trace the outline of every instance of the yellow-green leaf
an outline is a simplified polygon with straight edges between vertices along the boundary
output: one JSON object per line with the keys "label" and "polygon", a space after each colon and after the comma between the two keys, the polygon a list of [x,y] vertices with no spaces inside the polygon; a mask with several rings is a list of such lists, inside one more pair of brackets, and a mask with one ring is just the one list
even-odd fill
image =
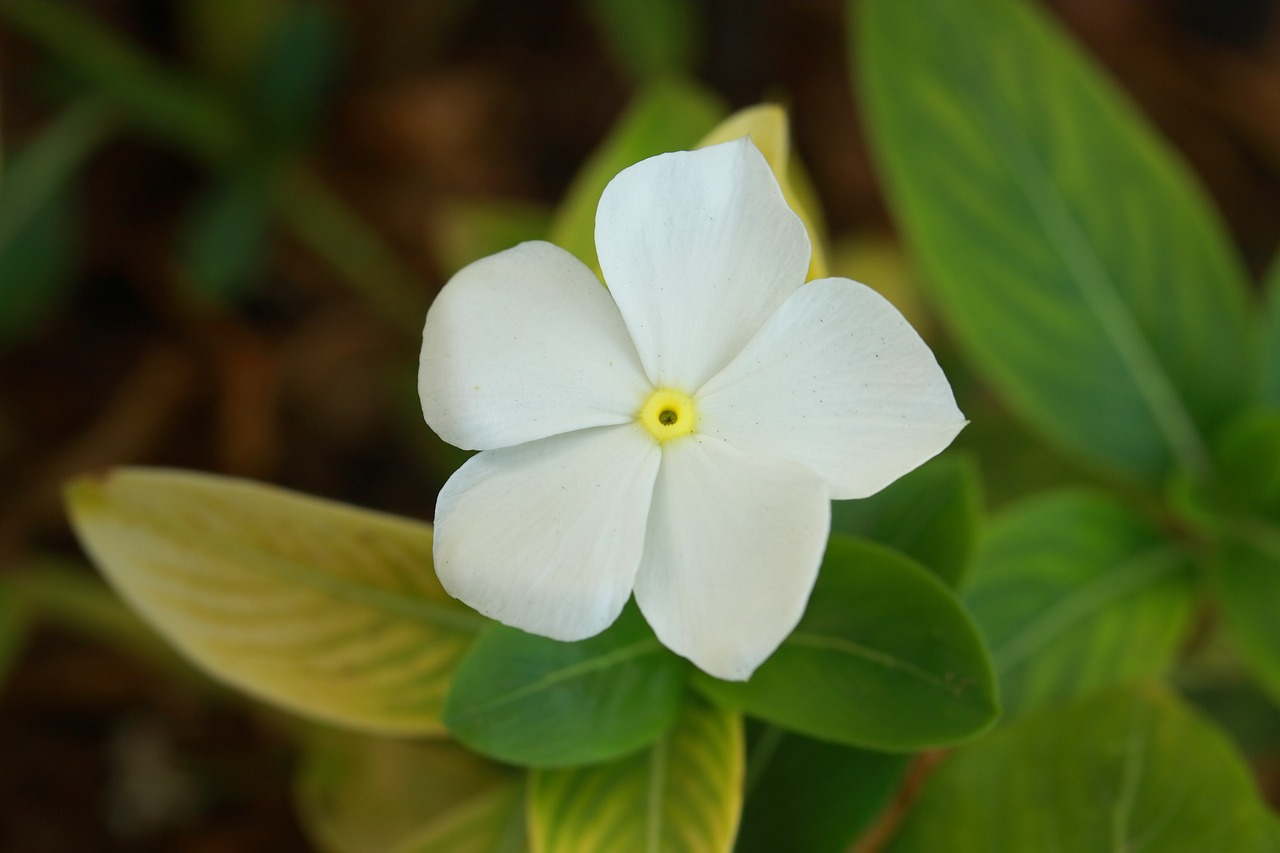
{"label": "yellow-green leaf", "polygon": [[731,712],[690,699],[673,729],[648,749],[618,762],[579,768],[533,771],[530,783],[528,824],[532,849],[538,853],[564,853],[649,851],[709,853],[731,849],[741,809],[744,747],[741,717]]}
{"label": "yellow-green leaf", "polygon": [[527,849],[524,827],[524,779],[519,772],[487,760],[448,740],[408,741],[324,731],[311,741],[297,784],[298,817],[318,847],[332,853],[517,853]]}
{"label": "yellow-green leaf", "polygon": [[799,159],[792,156],[788,117],[785,108],[775,104],[762,104],[743,109],[728,117],[699,142],[698,147],[705,147],[749,136],[771,167],[787,202],[802,221],[809,236],[812,250],[811,261],[807,276],[808,281],[828,275],[823,222],[816,194]]}
{"label": "yellow-green leaf", "polygon": [[67,496],[72,523],[88,553],[122,596],[173,644],[212,675],[259,698],[312,718],[374,732],[439,733],[441,708],[454,668],[485,620],[447,597],[435,576],[431,559],[431,529],[428,525],[231,478],[161,469],[118,469],[101,479],[84,478],[70,485]]}

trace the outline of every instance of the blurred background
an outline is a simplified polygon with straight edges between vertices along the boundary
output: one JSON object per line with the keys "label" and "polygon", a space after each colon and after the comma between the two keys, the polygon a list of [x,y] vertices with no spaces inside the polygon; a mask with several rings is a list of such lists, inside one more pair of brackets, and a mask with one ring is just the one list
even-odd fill
{"label": "blurred background", "polygon": [[[774,100],[791,110],[795,145],[825,210],[834,270],[884,290],[935,345],[974,424],[957,443],[979,458],[992,508],[1044,485],[1088,478],[1023,433],[951,353],[942,329],[916,295],[866,148],[850,73],[844,4],[827,0],[576,0],[432,0],[428,2],[262,0],[0,0],[0,575],[22,589],[33,610],[0,625],[0,851],[308,850],[291,807],[292,754],[283,720],[212,685],[174,658],[98,585],[65,525],[59,490],[69,477],[121,464],[180,466],[251,478],[428,521],[436,491],[461,458],[424,427],[415,395],[417,339],[431,297],[463,263],[552,230],[558,202],[635,99],[670,86],[718,111]],[[1270,265],[1280,236],[1280,16],[1271,0],[1058,0],[1045,4],[1107,69],[1201,176],[1256,278]],[[1280,801],[1274,768],[1263,779],[1273,803]]]}

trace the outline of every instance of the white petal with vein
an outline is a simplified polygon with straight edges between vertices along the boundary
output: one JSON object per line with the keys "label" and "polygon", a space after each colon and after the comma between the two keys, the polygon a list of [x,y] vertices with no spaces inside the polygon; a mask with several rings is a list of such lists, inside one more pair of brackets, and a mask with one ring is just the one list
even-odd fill
{"label": "white petal with vein", "polygon": [[434,556],[438,578],[449,593],[489,617],[526,631],[566,641],[588,638],[612,624],[628,600],[643,547],[646,523],[661,452],[656,443],[635,423],[580,431],[513,447],[481,452],[450,477],[437,501]]}
{"label": "white petal with vein", "polygon": [[804,280],[811,251],[804,226],[787,204],[765,159],[746,138],[700,150],[659,155],[624,170],[605,189],[597,212],[596,242],[603,275],[620,309],[648,374],[654,383],[692,392],[735,355],[772,313]]}
{"label": "white petal with vein", "polygon": [[636,578],[636,601],[662,643],[715,677],[743,681],[775,650],[800,620],[817,574],[829,530],[830,506],[826,484],[808,469],[789,461],[745,454],[714,438],[696,437],[667,443],[656,485],[643,560]]}
{"label": "white petal with vein", "polygon": [[966,424],[947,381],[929,348],[890,302],[866,286],[843,278],[810,282],[793,295],[726,369],[709,381],[699,393],[699,431],[719,437],[747,452],[783,457],[801,463],[826,479],[834,499],[868,497],[945,449]]}
{"label": "white petal with vein", "polygon": [[616,305],[594,274],[571,254],[547,242],[529,242],[476,262],[458,272],[437,297],[426,316],[419,372],[419,392],[425,419],[444,441],[465,449],[487,449],[508,446],[582,428],[630,422],[649,387]]}

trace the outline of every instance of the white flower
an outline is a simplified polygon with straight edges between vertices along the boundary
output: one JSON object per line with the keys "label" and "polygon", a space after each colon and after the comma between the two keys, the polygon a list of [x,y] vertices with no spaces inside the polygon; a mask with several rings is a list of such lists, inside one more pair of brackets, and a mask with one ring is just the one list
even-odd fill
{"label": "white flower", "polygon": [[696,151],[659,155],[622,171],[606,188],[597,211],[596,243],[607,290],[584,264],[549,242],[528,242],[465,267],[445,286],[426,317],[418,386],[426,421],[445,441],[480,451],[454,474],[438,496],[434,565],[448,592],[488,616],[526,631],[570,642],[591,636],[611,625],[632,594],[661,642],[717,678],[745,680],[798,623],[816,577],[830,527],[830,500],[869,496],[943,450],[966,423],[931,352],[892,305],[864,285],[838,277],[803,283],[811,252],[808,237],[756,146],[744,139]]}

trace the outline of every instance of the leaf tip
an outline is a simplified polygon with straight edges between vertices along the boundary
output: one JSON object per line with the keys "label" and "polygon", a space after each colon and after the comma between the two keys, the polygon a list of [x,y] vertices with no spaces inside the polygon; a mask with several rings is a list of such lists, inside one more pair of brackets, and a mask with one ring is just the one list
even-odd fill
{"label": "leaf tip", "polygon": [[117,472],[113,469],[77,475],[62,485],[62,494],[65,505],[72,516],[92,509],[105,503],[105,495],[108,485]]}

